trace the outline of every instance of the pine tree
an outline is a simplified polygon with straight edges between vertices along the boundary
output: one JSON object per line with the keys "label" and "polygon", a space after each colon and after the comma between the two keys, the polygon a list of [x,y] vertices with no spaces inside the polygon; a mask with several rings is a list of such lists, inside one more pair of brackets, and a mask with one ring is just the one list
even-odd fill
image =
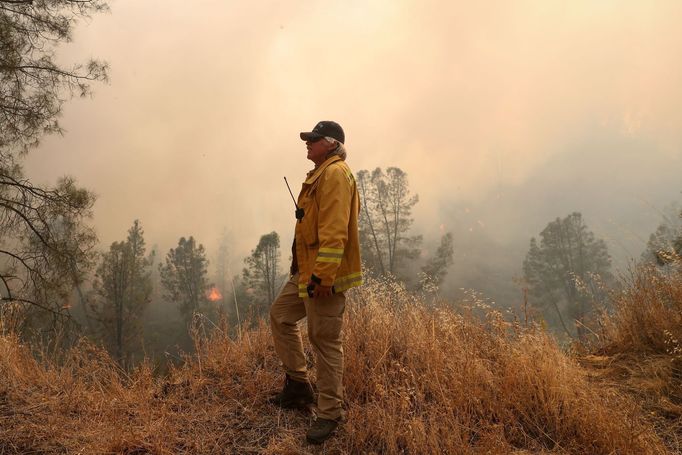
{"label": "pine tree", "polygon": [[189,325],[195,312],[207,312],[209,308],[208,302],[206,297],[209,285],[207,279],[207,269],[208,263],[203,245],[197,245],[195,240],[191,235],[188,239],[180,238],[177,247],[168,252],[164,263],[159,265],[161,281],[165,291],[164,297],[177,304],[182,315]]}
{"label": "pine tree", "polygon": [[613,278],[610,271],[611,261],[605,242],[595,237],[585,224],[580,213],[573,213],[564,218],[550,222],[540,234],[540,243],[533,237],[530,242],[530,247],[523,264],[524,278],[527,283],[531,305],[547,310],[551,309],[566,333],[571,335],[571,331],[566,323],[566,315],[575,321],[575,327],[579,337],[584,338],[587,317],[591,309],[591,300],[603,296],[602,284],[610,282]]}
{"label": "pine tree", "polygon": [[75,286],[77,290],[94,263],[93,249],[96,243],[96,235],[86,224],[95,198],[93,194],[77,186],[72,178],[64,178],[51,187],[34,185],[25,177],[20,164],[22,158],[46,134],[63,132],[58,122],[63,103],[72,96],[90,94],[89,82],[107,80],[106,64],[93,60],[81,65],[65,66],[57,63],[56,47],[71,40],[74,26],[78,21],[107,8],[104,0],[52,0],[48,1],[18,0],[0,0],[0,317],[7,328],[9,320],[13,328],[25,332],[42,332],[61,329],[70,321],[69,295]]}
{"label": "pine tree", "polygon": [[92,310],[106,335],[104,340],[120,363],[129,366],[132,353],[140,343],[142,338],[142,320],[144,312],[150,301],[152,291],[151,266],[154,258],[145,256],[146,251],[143,231],[139,221],[135,220],[125,241],[112,243],[108,252],[102,254],[102,260],[97,270],[94,286],[98,298]]}
{"label": "pine tree", "polygon": [[243,269],[243,280],[248,289],[252,289],[252,301],[257,312],[262,313],[264,309],[275,299],[278,288],[280,275],[280,242],[279,235],[274,231],[261,237],[258,244],[251,252],[250,256],[245,259],[246,268]]}
{"label": "pine tree", "polygon": [[55,49],[59,44],[71,41],[74,27],[78,20],[108,9],[104,0],[35,0],[0,0],[0,158],[9,156],[10,152],[25,152],[36,145],[41,137],[45,134],[62,132],[58,120],[64,100],[72,95],[87,96],[90,92],[89,82],[107,80],[107,65],[97,60],[71,66],[59,65],[55,58]]}

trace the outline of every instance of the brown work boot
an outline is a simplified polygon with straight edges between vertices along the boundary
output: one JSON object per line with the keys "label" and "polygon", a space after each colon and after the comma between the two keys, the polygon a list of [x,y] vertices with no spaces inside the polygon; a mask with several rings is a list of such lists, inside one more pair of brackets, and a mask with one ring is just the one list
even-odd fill
{"label": "brown work boot", "polygon": [[305,382],[297,381],[286,375],[284,386],[281,392],[269,399],[270,403],[285,409],[304,409],[315,401],[313,389],[309,382]]}
{"label": "brown work boot", "polygon": [[317,418],[306,433],[306,439],[308,443],[315,444],[321,444],[329,438],[335,431],[338,425],[338,421],[321,418]]}

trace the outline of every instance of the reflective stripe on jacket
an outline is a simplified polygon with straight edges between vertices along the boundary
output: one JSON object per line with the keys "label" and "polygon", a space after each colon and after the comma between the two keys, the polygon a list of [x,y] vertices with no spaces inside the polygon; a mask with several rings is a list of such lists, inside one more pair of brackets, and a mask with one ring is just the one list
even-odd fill
{"label": "reflective stripe on jacket", "polygon": [[309,173],[298,198],[298,206],[304,210],[304,217],[296,223],[295,236],[296,259],[299,272],[299,297],[308,297],[306,288],[311,279],[324,286],[333,286],[335,292],[343,292],[362,283],[358,220],[360,205],[355,179],[349,167],[339,156],[333,155],[317,168]]}

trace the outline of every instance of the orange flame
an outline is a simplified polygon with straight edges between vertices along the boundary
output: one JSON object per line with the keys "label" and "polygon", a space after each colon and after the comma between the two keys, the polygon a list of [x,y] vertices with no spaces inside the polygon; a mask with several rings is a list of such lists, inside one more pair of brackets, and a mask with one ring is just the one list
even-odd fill
{"label": "orange flame", "polygon": [[219,290],[215,287],[212,287],[209,292],[207,297],[211,302],[215,302],[222,299],[222,295]]}

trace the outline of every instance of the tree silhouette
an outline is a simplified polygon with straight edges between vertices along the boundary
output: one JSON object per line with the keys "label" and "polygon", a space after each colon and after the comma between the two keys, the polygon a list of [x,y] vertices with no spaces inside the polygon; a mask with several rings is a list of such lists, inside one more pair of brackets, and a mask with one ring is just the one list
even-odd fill
{"label": "tree silhouette", "polygon": [[530,242],[530,247],[523,264],[524,277],[527,284],[531,304],[542,309],[551,309],[566,333],[572,336],[564,316],[565,312],[574,320],[577,333],[581,339],[586,335],[586,318],[591,308],[590,298],[603,295],[601,282],[610,282],[613,278],[610,272],[611,261],[605,242],[595,237],[585,224],[580,213],[575,212],[562,219],[558,218],[548,224],[540,234],[540,242],[533,237]]}
{"label": "tree silhouette", "polygon": [[242,276],[247,289],[251,289],[252,299],[258,313],[275,300],[278,286],[278,279],[280,275],[279,265],[280,263],[280,242],[279,235],[274,231],[261,237],[257,246],[245,260],[246,267],[243,271]]}
{"label": "tree silhouette", "polygon": [[201,312],[207,310],[208,305],[206,297],[209,285],[207,279],[207,272],[208,260],[206,259],[204,247],[196,244],[195,239],[191,235],[188,239],[181,237],[176,248],[170,249],[165,259],[165,263],[159,265],[161,281],[165,291],[164,297],[177,303],[181,313],[187,322],[191,322],[194,312]]}
{"label": "tree silhouette", "polygon": [[380,275],[392,274],[396,275],[405,260],[418,257],[420,250],[421,236],[407,236],[413,221],[410,211],[418,201],[418,195],[410,195],[409,184],[406,173],[397,167],[388,167],[385,173],[381,168],[376,168],[371,174],[365,170],[358,171],[357,178],[361,201],[361,214],[359,221],[360,239],[363,259],[366,267]]}

